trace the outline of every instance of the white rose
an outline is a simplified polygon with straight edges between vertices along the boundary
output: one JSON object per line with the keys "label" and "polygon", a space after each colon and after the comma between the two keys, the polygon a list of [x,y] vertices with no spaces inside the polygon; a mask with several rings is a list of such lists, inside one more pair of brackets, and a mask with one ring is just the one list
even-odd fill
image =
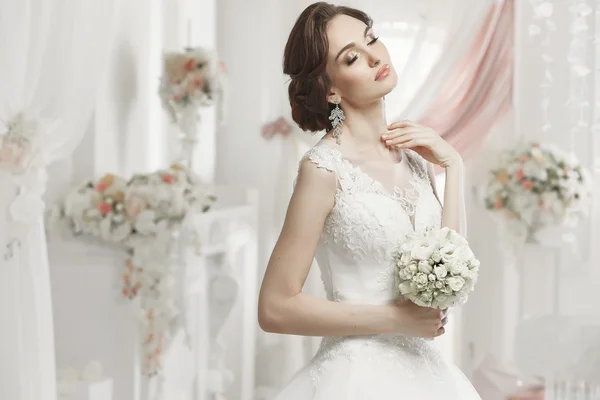
{"label": "white rose", "polygon": [[427,284],[428,280],[428,278],[426,274],[422,273],[418,273],[412,278],[413,282],[414,282],[419,285],[423,285]]}
{"label": "white rose", "polygon": [[477,274],[474,272],[468,269],[466,269],[461,272],[460,276],[466,279],[467,280],[472,280],[476,278]]}
{"label": "white rose", "polygon": [[445,266],[442,265],[434,267],[434,272],[438,279],[441,279],[446,277],[448,272]]}
{"label": "white rose", "polygon": [[460,275],[464,270],[468,270],[466,263],[464,261],[460,261],[456,259],[452,260],[449,264],[449,269],[452,275]]}
{"label": "white rose", "polygon": [[421,299],[425,302],[430,302],[433,298],[432,294],[428,292],[427,292],[420,294]]}
{"label": "white rose", "polygon": [[438,289],[442,289],[444,287],[444,283],[438,280],[438,281],[435,282],[435,288]]}
{"label": "white rose", "polygon": [[458,276],[456,277],[450,277],[446,279],[446,281],[449,287],[455,292],[457,292],[461,290],[465,284],[465,279],[459,276]]}
{"label": "white rose", "polygon": [[404,265],[407,265],[411,260],[410,254],[406,252],[404,254],[403,252],[400,258],[400,262]]}
{"label": "white rose", "polygon": [[472,258],[474,259],[469,260],[469,268],[471,269],[475,268],[479,268],[480,264],[480,261],[478,259]]}
{"label": "white rose", "polygon": [[440,293],[435,296],[435,300],[439,303],[444,303],[444,305],[447,301],[449,296],[445,294],[441,293]]}
{"label": "white rose", "polygon": [[458,247],[461,247],[469,245],[468,244],[467,240],[462,236],[456,232],[454,231],[450,231],[449,239],[451,244],[453,244]]}
{"label": "white rose", "polygon": [[423,273],[428,274],[430,274],[432,271],[433,270],[431,265],[427,262],[425,261],[420,261],[418,265],[418,270]]}
{"label": "white rose", "polygon": [[440,254],[443,262],[448,262],[454,258],[454,253],[456,249],[455,245],[449,243],[449,244],[444,245],[440,250]]}
{"label": "white rose", "polygon": [[398,276],[399,274],[400,279],[405,280],[409,280],[412,278],[413,274],[406,268],[400,270]]}
{"label": "white rose", "polygon": [[432,274],[429,274],[428,277],[429,281],[432,282],[436,281],[436,275]]}
{"label": "white rose", "polygon": [[132,228],[130,224],[126,222],[123,223],[119,225],[113,230],[112,235],[114,241],[120,242],[124,240],[131,234],[132,230]]}
{"label": "white rose", "polygon": [[420,246],[418,247],[413,249],[411,253],[411,257],[416,260],[427,260],[431,255],[434,250],[434,246]]}
{"label": "white rose", "polygon": [[434,250],[431,256],[431,260],[435,262],[435,263],[439,263],[440,262],[442,258],[439,250],[437,249],[435,250]]}
{"label": "white rose", "polygon": [[140,213],[136,219],[135,223],[135,227],[138,232],[143,235],[151,234],[155,232],[157,228],[155,221],[156,216],[154,211],[150,210],[145,210]]}
{"label": "white rose", "polygon": [[406,268],[410,271],[412,275],[416,274],[418,272],[418,268],[416,264],[414,263],[410,263]]}
{"label": "white rose", "polygon": [[401,294],[404,295],[410,294],[416,292],[416,287],[414,283],[412,282],[402,282],[398,287]]}
{"label": "white rose", "polygon": [[453,291],[451,287],[447,285],[446,285],[442,288],[440,288],[440,291],[446,294],[450,294],[449,295],[453,293]]}

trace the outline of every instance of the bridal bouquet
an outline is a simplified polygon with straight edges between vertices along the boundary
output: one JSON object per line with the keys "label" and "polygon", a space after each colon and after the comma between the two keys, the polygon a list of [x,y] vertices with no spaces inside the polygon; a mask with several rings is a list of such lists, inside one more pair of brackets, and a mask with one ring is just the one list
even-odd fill
{"label": "bridal bouquet", "polygon": [[529,143],[501,153],[499,165],[490,172],[485,194],[485,205],[487,209],[500,216],[507,222],[514,237],[522,241],[528,236],[543,228],[559,225],[569,221],[575,222],[585,214],[591,194],[589,174],[576,159],[552,144],[546,143]]}
{"label": "bridal bouquet", "polygon": [[420,306],[445,309],[451,306],[464,304],[477,281],[480,262],[475,257],[468,244],[467,240],[451,229],[444,227],[439,229],[430,229],[409,234],[398,250],[394,254],[394,259],[396,270],[396,282],[400,294]]}

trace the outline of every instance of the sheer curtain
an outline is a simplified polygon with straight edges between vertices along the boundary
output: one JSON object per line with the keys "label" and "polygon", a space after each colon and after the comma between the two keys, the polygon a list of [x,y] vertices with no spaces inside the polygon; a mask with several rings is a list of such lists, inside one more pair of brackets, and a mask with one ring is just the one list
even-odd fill
{"label": "sheer curtain", "polygon": [[44,204],[41,197],[46,188],[46,168],[51,162],[69,155],[80,141],[90,121],[97,87],[111,43],[115,15],[114,0],[88,2],[60,0],[0,0],[0,120],[3,125],[0,138],[0,254],[4,256],[0,260],[0,398],[14,400],[50,400],[56,397],[52,308],[43,217]]}

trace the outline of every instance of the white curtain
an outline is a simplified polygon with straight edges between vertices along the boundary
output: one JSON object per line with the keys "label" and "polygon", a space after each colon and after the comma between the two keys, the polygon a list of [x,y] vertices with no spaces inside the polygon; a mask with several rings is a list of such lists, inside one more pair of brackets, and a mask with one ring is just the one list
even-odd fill
{"label": "white curtain", "polygon": [[[44,206],[41,197],[45,189],[47,165],[70,154],[80,141],[90,122],[96,91],[113,37],[114,0],[90,1],[64,0],[0,0],[0,120],[4,124],[0,135],[0,256],[0,302],[0,399],[15,400],[53,400],[56,396],[52,308],[44,226],[42,215]],[[5,245],[13,242],[12,255]]]}
{"label": "white curtain", "polygon": [[[469,40],[473,37],[493,0],[447,0],[443,2],[436,0],[419,0],[385,1],[354,0],[336,2],[366,11],[373,18],[375,31],[388,49],[399,77],[397,88],[386,97],[386,109],[389,123],[405,118],[418,119],[433,99],[458,62],[468,49]],[[300,156],[321,138],[322,132],[312,136],[295,127],[289,137],[280,141],[281,149],[280,166],[277,170],[275,189],[276,204],[275,211],[281,218],[274,218],[274,231],[280,230],[292,189],[292,182],[296,175]],[[270,382],[285,382],[291,374],[305,364],[316,350],[315,339],[289,336],[274,341],[277,351],[263,347],[259,352],[258,365],[265,368],[269,365],[277,364],[276,372],[282,376],[270,377]],[[318,272],[312,270],[305,287],[306,291],[317,294],[322,293]],[[291,111],[288,105],[287,90],[281,90],[282,113],[292,124]],[[449,338],[445,346],[450,357],[455,352],[452,348],[453,339]],[[287,32],[281,32],[282,37],[286,37],[291,26],[284,26]]]}

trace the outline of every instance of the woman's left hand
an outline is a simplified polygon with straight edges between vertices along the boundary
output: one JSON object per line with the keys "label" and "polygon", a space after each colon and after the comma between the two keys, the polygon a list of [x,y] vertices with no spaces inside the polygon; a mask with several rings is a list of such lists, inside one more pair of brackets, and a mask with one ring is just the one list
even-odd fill
{"label": "woman's left hand", "polygon": [[409,148],[420,154],[425,160],[443,167],[447,167],[452,164],[461,160],[460,154],[447,142],[442,138],[432,129],[415,123],[411,121],[406,120],[394,123],[388,126],[388,131],[382,137],[388,147],[405,148]]}

